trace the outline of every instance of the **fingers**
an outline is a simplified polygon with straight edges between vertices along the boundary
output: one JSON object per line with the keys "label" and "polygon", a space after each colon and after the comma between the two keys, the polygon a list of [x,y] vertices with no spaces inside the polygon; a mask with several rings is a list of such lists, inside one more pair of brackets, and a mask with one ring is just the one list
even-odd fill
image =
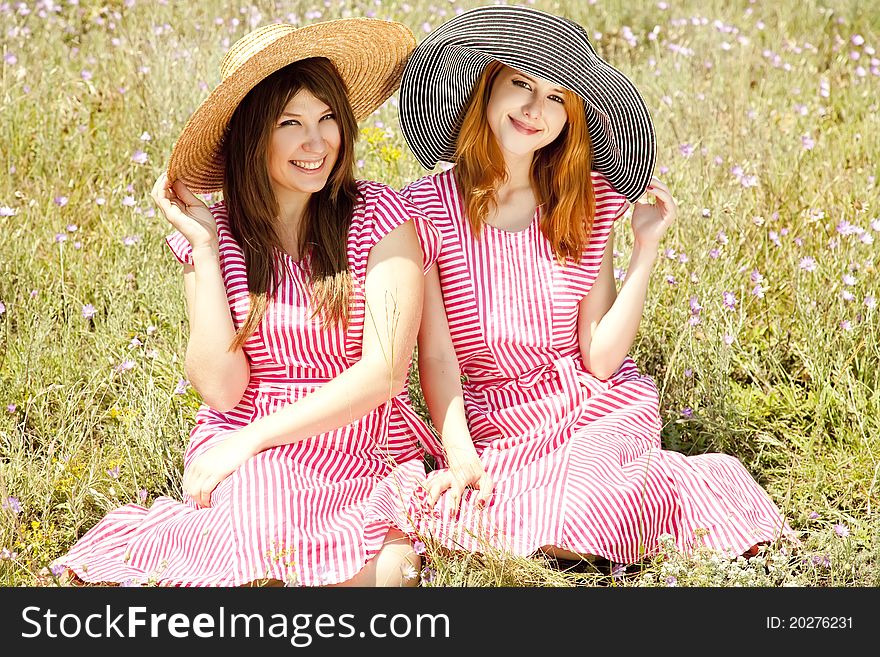
{"label": "fingers", "polygon": [[211,494],[216,486],[207,474],[192,470],[190,470],[185,473],[183,480],[183,488],[185,493],[190,496],[197,505],[201,507],[211,507]]}
{"label": "fingers", "polygon": [[204,205],[203,201],[194,195],[186,186],[182,181],[178,179],[173,183],[172,188],[177,196],[187,207],[200,205]]}
{"label": "fingers", "polygon": [[441,495],[452,486],[453,478],[450,472],[447,470],[438,474],[431,478],[427,485],[429,507],[433,509]]}
{"label": "fingers", "polygon": [[494,489],[494,482],[489,474],[484,471],[477,484],[477,488],[480,490],[476,503],[478,508],[485,508],[488,504],[492,496]]}

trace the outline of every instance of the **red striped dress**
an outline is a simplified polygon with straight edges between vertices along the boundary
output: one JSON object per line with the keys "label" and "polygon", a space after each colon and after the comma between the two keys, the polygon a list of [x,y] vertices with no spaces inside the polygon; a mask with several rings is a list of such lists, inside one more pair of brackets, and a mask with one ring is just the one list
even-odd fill
{"label": "red striped dress", "polygon": [[[657,388],[651,378],[640,374],[633,360],[628,357],[608,381],[599,380],[583,367],[578,344],[578,305],[595,281],[612,226],[629,204],[599,173],[592,174],[597,206],[592,234],[579,265],[570,259],[560,265],[540,231],[540,207],[529,228],[512,234],[487,225],[478,239],[470,231],[451,170],[419,179],[402,192],[439,227],[444,242],[437,265],[451,334],[462,373],[466,415],[474,443],[486,469],[496,483],[492,503],[482,512],[475,507],[476,491],[466,491],[458,517],[449,519],[445,505],[451,496],[443,495],[434,512],[421,515],[419,530],[449,548],[484,551],[490,547],[525,556],[546,545],[603,557],[615,563],[632,563],[657,551],[659,537],[671,534],[680,550],[687,551],[700,544],[737,554],[789,531],[778,509],[736,458],[720,454],[689,456],[661,449]],[[429,448],[441,466],[446,464],[436,440]]]}
{"label": "red striped dress", "polygon": [[[412,409],[405,393],[339,429],[292,444],[267,449],[247,461],[215,489],[210,508],[197,508],[192,501],[159,497],[149,509],[133,503],[110,513],[54,563],[66,565],[85,581],[146,583],[191,586],[234,586],[265,577],[308,586],[335,583],[352,578],[379,550],[390,526],[412,534],[406,507],[425,475],[421,441],[431,433]],[[307,395],[360,359],[365,312],[364,287],[369,249],[393,229],[413,217],[424,256],[425,272],[435,262],[439,249],[439,233],[423,215],[391,188],[378,183],[362,181],[357,183],[360,194],[348,236],[348,257],[353,283],[350,327],[325,329],[311,315],[306,294],[308,277],[302,263],[279,253],[284,269],[283,282],[258,329],[244,345],[252,375],[242,399],[235,409],[223,413],[204,405],[198,411],[184,460],[185,469],[198,456],[250,422]],[[224,204],[211,207],[217,223],[222,271],[236,329],[245,321],[249,307],[244,255],[231,233]],[[179,261],[192,264],[191,248],[181,233],[173,233],[166,241]]]}

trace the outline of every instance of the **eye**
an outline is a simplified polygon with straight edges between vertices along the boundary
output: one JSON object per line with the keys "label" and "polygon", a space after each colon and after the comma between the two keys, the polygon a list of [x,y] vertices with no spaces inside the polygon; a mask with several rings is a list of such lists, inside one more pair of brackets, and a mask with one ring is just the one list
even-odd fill
{"label": "eye", "polygon": [[562,104],[564,104],[564,98],[561,97],[557,95],[553,94],[553,95],[548,96],[549,99],[555,102]]}
{"label": "eye", "polygon": [[300,125],[299,121],[298,121],[294,119],[289,119],[283,121],[279,123],[279,127],[289,126],[294,125]]}
{"label": "eye", "polygon": [[527,82],[523,80],[515,79],[511,81],[514,85],[522,88],[527,90],[531,90],[531,87],[528,82]]}
{"label": "eye", "polygon": [[321,117],[320,121],[331,120],[335,120],[335,114],[331,113],[329,113]]}

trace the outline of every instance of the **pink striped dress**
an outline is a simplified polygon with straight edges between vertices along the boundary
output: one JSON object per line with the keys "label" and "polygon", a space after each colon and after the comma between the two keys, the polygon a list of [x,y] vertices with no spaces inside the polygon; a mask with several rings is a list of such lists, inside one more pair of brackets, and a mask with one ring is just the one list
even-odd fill
{"label": "pink striped dress", "polygon": [[[450,518],[445,506],[451,496],[443,495],[434,512],[420,514],[419,530],[449,548],[476,551],[495,549],[526,556],[547,545],[605,558],[616,563],[632,563],[657,551],[660,536],[670,534],[683,552],[699,544],[738,554],[790,531],[778,509],[736,458],[720,454],[689,456],[661,449],[658,392],[650,377],[642,375],[629,357],[608,381],[599,380],[585,369],[580,358],[577,328],[579,302],[594,283],[612,226],[629,205],[599,173],[592,174],[597,208],[592,234],[580,263],[557,261],[540,230],[540,207],[529,228],[512,234],[486,225],[479,239],[475,238],[464,215],[452,170],[421,178],[402,192],[439,227],[444,245],[437,263],[450,330],[462,374],[465,410],[472,437],[485,467],[496,483],[492,502],[484,511],[475,508],[476,491],[466,491],[458,517]],[[436,440],[429,448],[441,466],[446,462]]]}
{"label": "pink striped dress", "polygon": [[[110,513],[54,563],[68,566],[84,581],[147,583],[187,586],[234,586],[265,577],[303,585],[333,584],[351,578],[378,552],[390,527],[412,534],[406,507],[425,476],[422,441],[431,434],[403,394],[340,429],[292,444],[268,449],[248,460],[214,490],[210,508],[197,508],[189,498],[183,501],[160,496],[149,509],[133,503]],[[302,263],[279,253],[285,268],[283,283],[260,326],[244,346],[252,375],[241,402],[232,411],[220,412],[204,405],[199,409],[184,460],[187,468],[193,459],[253,420],[305,396],[360,359],[365,312],[364,283],[370,249],[390,231],[413,217],[424,256],[425,271],[434,264],[439,250],[439,235],[429,220],[391,188],[378,183],[359,181],[360,196],[348,235],[348,256],[353,282],[350,327],[325,329],[311,315],[306,295],[307,274]],[[236,329],[245,321],[249,307],[244,255],[231,233],[223,202],[211,208],[217,222],[222,272]],[[181,233],[173,233],[166,241],[179,261],[192,264],[191,248]]]}

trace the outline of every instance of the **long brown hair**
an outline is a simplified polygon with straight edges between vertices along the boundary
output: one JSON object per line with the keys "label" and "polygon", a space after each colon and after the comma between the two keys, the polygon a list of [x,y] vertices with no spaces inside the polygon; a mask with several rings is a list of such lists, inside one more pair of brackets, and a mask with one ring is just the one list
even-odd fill
{"label": "long brown hair", "polygon": [[[569,257],[578,262],[590,236],[595,210],[595,202],[590,174],[592,154],[583,99],[572,91],[564,90],[564,103],[568,121],[557,139],[535,153],[531,166],[531,182],[538,204],[543,206],[541,229],[558,259]],[[475,84],[466,108],[456,148],[454,174],[472,230],[478,237],[491,209],[497,203],[496,188],[508,178],[503,156],[487,120],[487,108],[493,83],[505,66],[496,60],[487,66]]]}
{"label": "long brown hair", "polygon": [[251,309],[231,345],[231,351],[240,348],[258,327],[278,289],[282,272],[278,255],[283,246],[274,225],[280,209],[271,185],[268,169],[268,147],[277,119],[295,94],[304,89],[326,104],[335,115],[341,138],[339,154],[324,189],[312,194],[306,206],[298,237],[299,255],[309,263],[311,304],[314,316],[320,315],[324,325],[348,322],[348,304],[352,286],[347,254],[347,236],[358,193],[353,173],[354,147],[358,126],[349,102],[344,83],[329,59],[319,57],[301,60],[285,67],[262,80],[240,103],[232,116],[224,139],[223,152],[225,163],[223,195],[227,207],[231,231],[244,252]]}

